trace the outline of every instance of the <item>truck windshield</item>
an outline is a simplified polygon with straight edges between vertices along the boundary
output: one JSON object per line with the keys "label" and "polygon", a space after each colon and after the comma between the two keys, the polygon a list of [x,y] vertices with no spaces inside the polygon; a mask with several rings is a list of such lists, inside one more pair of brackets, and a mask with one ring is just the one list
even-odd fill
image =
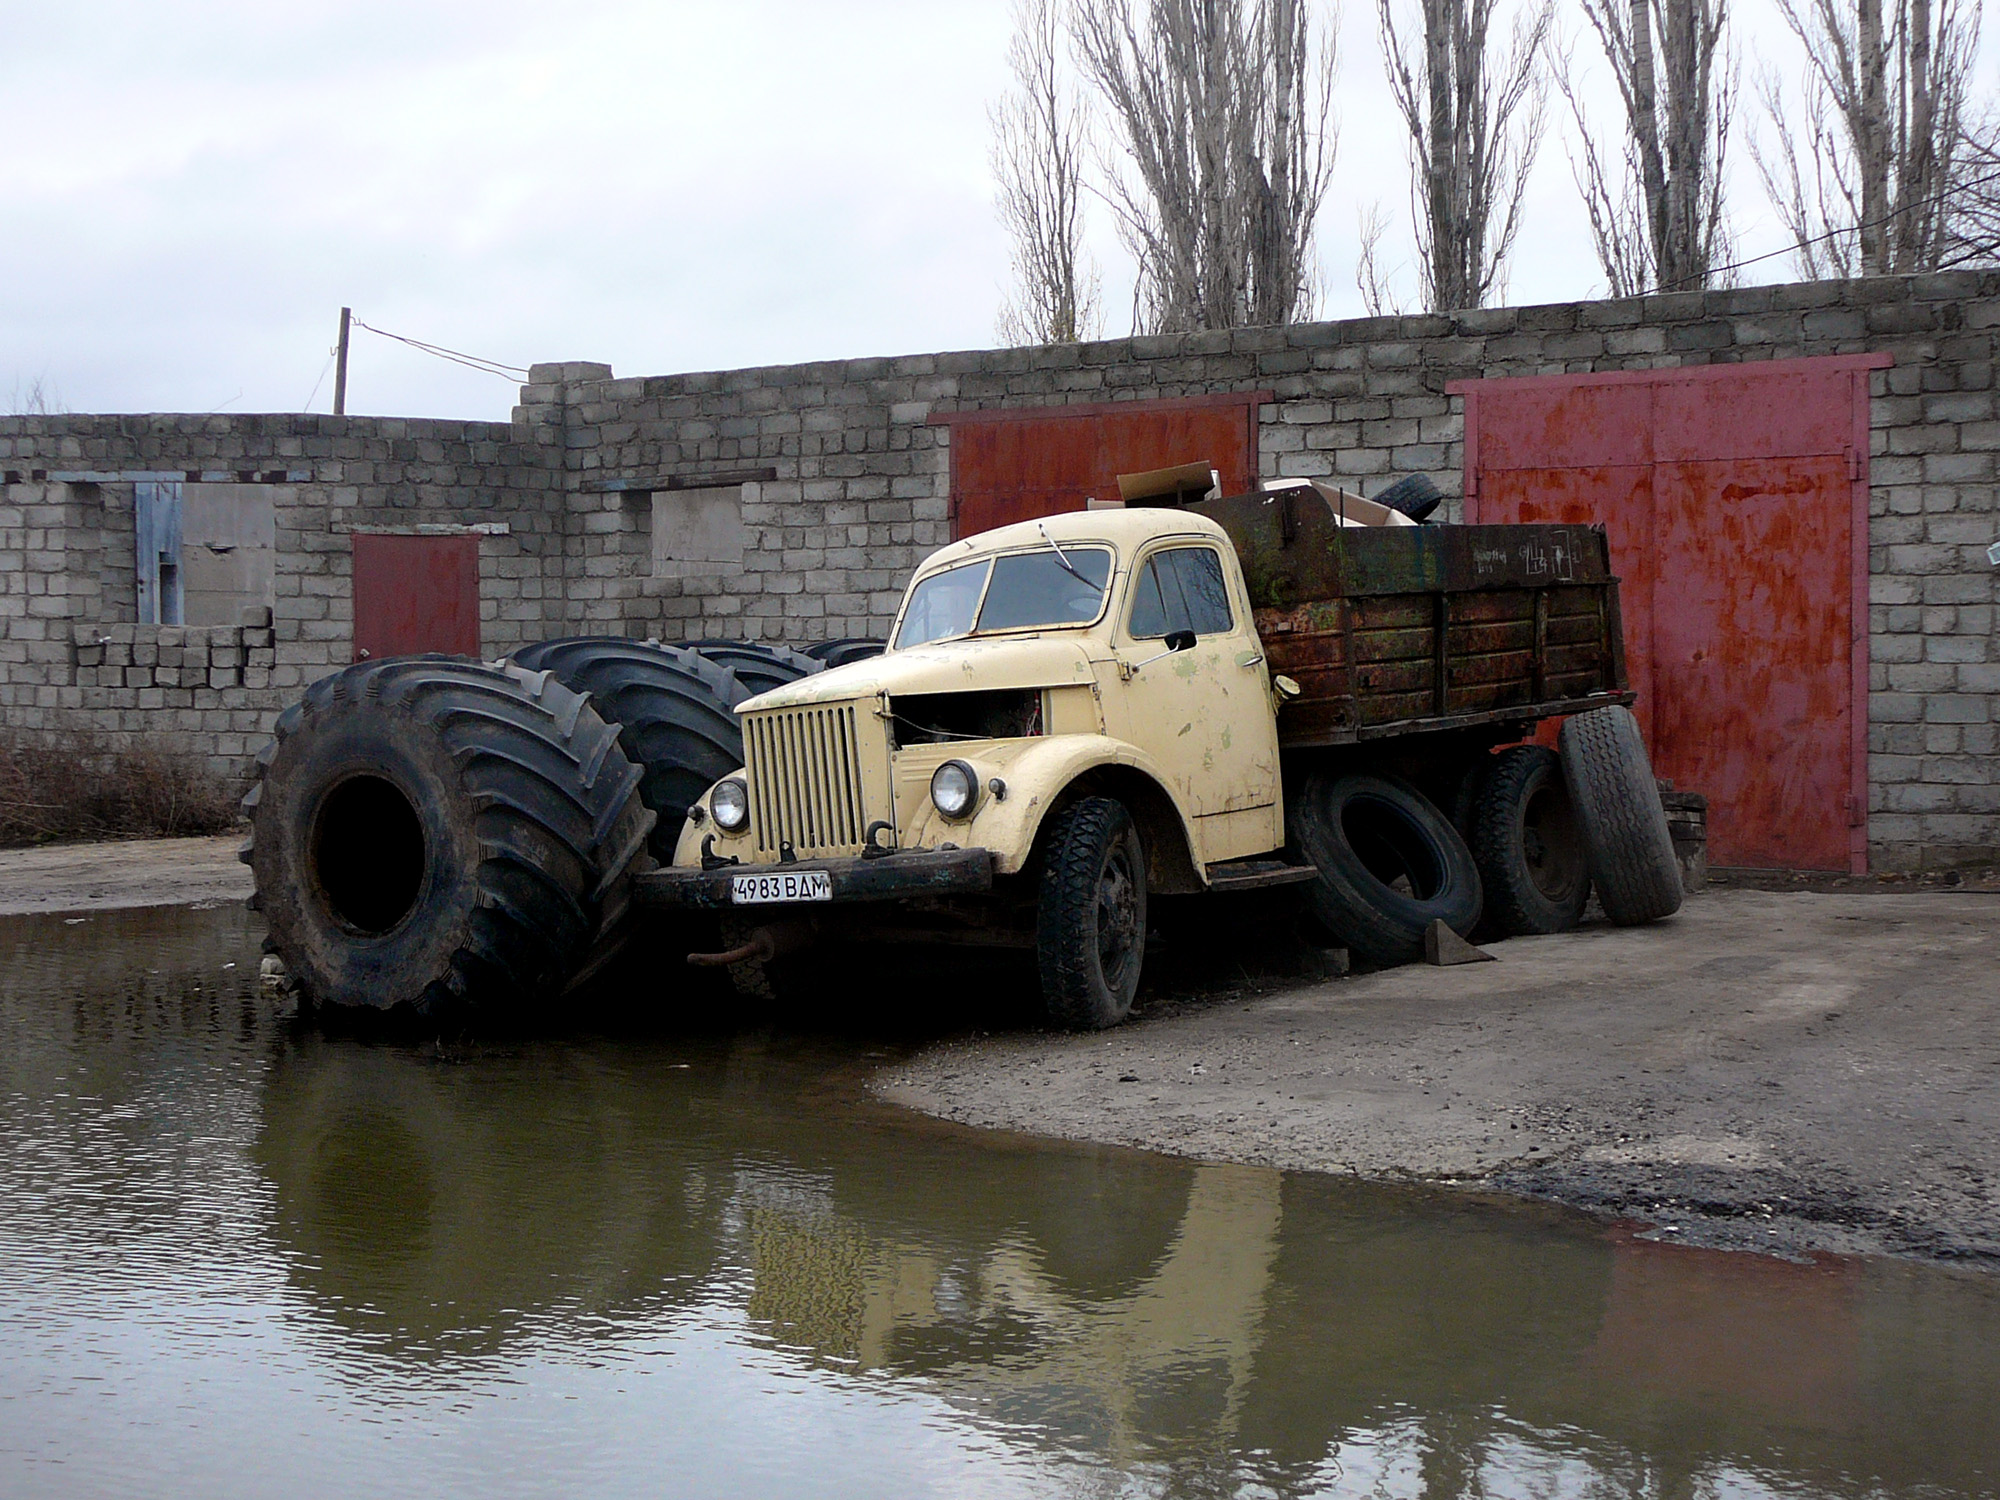
{"label": "truck windshield", "polygon": [[977,560],[930,575],[913,588],[894,646],[900,649],[981,631],[1086,623],[1098,617],[1111,567],[1111,552],[1104,547],[1068,545],[1058,554],[1052,549]]}

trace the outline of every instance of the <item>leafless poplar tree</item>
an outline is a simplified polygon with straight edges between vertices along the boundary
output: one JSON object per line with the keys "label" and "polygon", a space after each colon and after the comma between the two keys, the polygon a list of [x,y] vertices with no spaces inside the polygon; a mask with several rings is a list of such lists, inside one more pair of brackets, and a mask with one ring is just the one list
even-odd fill
{"label": "leafless poplar tree", "polygon": [[1796,129],[1778,76],[1767,69],[1758,80],[1776,145],[1769,151],[1753,147],[1761,177],[1795,241],[1799,269],[1809,278],[1902,273],[1938,268],[1993,251],[1990,234],[1980,231],[1980,204],[1962,196],[1993,149],[1991,130],[1970,130],[1966,94],[1977,45],[1979,6],[1963,7],[1955,0],[1887,0],[1832,0],[1778,0],[1781,13],[1808,53],[1800,124]]}
{"label": "leafless poplar tree", "polygon": [[[1397,0],[1378,0],[1380,36],[1392,91],[1412,137],[1413,206],[1426,306],[1434,311],[1481,307],[1497,286],[1518,228],[1521,199],[1539,141],[1545,104],[1541,56],[1553,15],[1553,0],[1547,0],[1516,18],[1510,51],[1496,57],[1490,42],[1496,0],[1417,0],[1422,36],[1411,41],[1397,30]],[[1364,235],[1364,297],[1368,277],[1376,281],[1372,302],[1382,300],[1372,241]]]}
{"label": "leafless poplar tree", "polygon": [[1613,296],[1705,287],[1726,255],[1723,176],[1736,93],[1737,70],[1723,43],[1728,21],[1727,0],[1580,0],[1617,80],[1628,125],[1619,157],[1600,151],[1572,81],[1567,55],[1555,59],[1555,74],[1578,126],[1582,155],[1574,163],[1599,256]]}
{"label": "leafless poplar tree", "polygon": [[1144,15],[1135,14],[1134,0],[1076,0],[1072,23],[1079,60],[1098,91],[1123,148],[1126,170],[1109,169],[1107,196],[1118,216],[1122,237],[1138,263],[1134,326],[1153,331],[1285,323],[1310,314],[1314,297],[1313,226],[1331,175],[1336,139],[1332,118],[1333,34],[1329,27],[1316,36],[1309,0],[1141,0]]}
{"label": "leafless poplar tree", "polygon": [[1101,326],[1097,274],[1082,244],[1084,171],[1089,148],[1088,122],[1067,84],[1061,63],[1062,18],[1057,0],[1017,0],[1009,59],[1014,88],[990,113],[993,135],[992,166],[997,181],[999,214],[1012,239],[1013,292],[998,319],[1001,338],[1015,344],[1070,343],[1096,336]]}

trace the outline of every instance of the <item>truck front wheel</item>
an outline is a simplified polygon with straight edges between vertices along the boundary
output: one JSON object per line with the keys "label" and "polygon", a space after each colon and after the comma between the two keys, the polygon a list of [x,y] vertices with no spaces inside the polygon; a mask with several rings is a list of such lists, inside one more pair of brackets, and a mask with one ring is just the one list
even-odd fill
{"label": "truck front wheel", "polygon": [[1147,902],[1145,852],[1127,808],[1113,798],[1085,797],[1054,814],[1046,840],[1037,919],[1037,955],[1044,1002],[1052,1022],[1070,1029],[1093,1030],[1117,1025],[1129,1015],[1138,986],[1145,942]]}

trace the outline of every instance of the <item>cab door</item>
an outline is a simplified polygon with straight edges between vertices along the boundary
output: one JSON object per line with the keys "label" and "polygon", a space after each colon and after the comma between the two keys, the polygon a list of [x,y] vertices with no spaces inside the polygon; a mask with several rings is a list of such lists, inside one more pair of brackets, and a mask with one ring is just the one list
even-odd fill
{"label": "cab door", "polygon": [[[1194,815],[1199,857],[1204,864],[1271,851],[1283,843],[1277,736],[1269,673],[1234,563],[1207,540],[1169,540],[1139,556],[1112,637],[1121,683],[1106,695],[1108,730],[1147,751],[1173,780],[1177,795]],[[1165,638],[1182,630],[1194,633],[1194,646],[1169,654]]]}

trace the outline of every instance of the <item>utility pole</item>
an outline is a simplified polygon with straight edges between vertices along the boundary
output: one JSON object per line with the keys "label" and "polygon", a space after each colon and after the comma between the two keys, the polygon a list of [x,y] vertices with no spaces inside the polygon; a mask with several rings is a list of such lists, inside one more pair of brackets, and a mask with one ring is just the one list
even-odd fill
{"label": "utility pole", "polygon": [[336,380],[333,398],[333,415],[344,415],[345,411],[351,314],[351,308],[343,307],[340,312],[339,333],[336,354]]}

